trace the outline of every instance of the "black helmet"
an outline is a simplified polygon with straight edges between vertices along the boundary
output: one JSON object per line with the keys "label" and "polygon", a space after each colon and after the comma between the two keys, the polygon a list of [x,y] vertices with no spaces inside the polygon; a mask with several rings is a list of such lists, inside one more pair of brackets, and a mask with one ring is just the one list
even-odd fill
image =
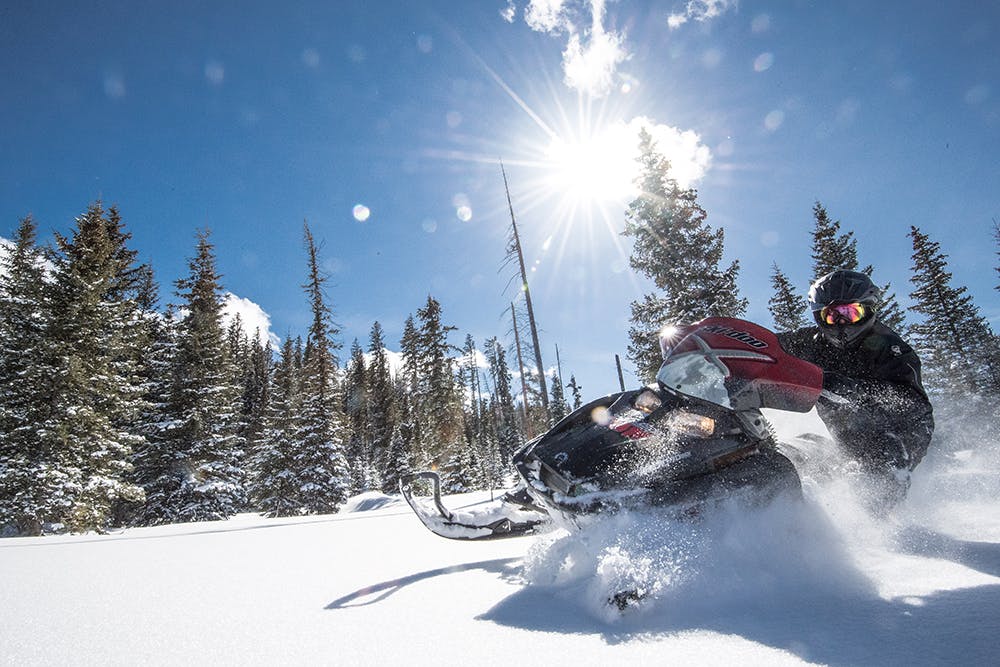
{"label": "black helmet", "polygon": [[[833,345],[843,348],[853,345],[873,326],[876,319],[876,306],[880,297],[880,292],[868,275],[855,271],[839,269],[819,278],[811,285],[808,296],[813,315],[821,331]],[[860,307],[850,308],[854,304],[860,304]]]}

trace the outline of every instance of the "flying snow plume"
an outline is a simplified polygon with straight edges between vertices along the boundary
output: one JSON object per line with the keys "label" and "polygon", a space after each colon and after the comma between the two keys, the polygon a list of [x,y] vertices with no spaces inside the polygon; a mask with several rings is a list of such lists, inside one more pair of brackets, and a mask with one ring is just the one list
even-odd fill
{"label": "flying snow plume", "polygon": [[[605,0],[531,0],[525,9],[524,20],[535,31],[553,35],[565,35],[567,40],[563,55],[564,82],[569,87],[594,97],[606,96],[615,86],[619,77],[618,66],[629,58],[624,34],[605,28]],[[515,14],[513,3],[509,3],[507,7],[501,14],[508,22],[512,21]]]}
{"label": "flying snow plume", "polygon": [[579,533],[555,532],[537,542],[525,559],[523,574],[529,588],[540,588],[606,623],[626,622],[637,617],[654,617],[672,622],[717,616],[721,610],[737,610],[801,598],[805,607],[811,599],[848,595],[873,596],[869,580],[856,570],[839,533],[816,507],[782,498],[764,508],[751,509],[736,501],[724,503],[701,516],[673,516],[657,510],[628,511],[602,517],[585,527],[586,540]]}
{"label": "flying snow plume", "polygon": [[708,21],[736,8],[738,4],[738,0],[689,0],[685,6],[684,11],[671,13],[667,21],[670,29],[678,28],[692,19],[701,22]]}
{"label": "flying snow plume", "polygon": [[260,343],[267,345],[276,350],[280,345],[280,338],[270,331],[271,322],[270,317],[259,305],[248,299],[239,297],[234,294],[227,292],[224,297],[223,312],[223,325],[228,328],[234,319],[239,316],[242,328],[248,337],[254,336],[255,332],[258,332]]}

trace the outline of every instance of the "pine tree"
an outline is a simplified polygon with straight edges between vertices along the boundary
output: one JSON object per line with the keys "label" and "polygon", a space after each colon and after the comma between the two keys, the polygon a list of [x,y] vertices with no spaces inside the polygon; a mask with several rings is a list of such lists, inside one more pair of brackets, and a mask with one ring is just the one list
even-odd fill
{"label": "pine tree", "polygon": [[461,408],[454,380],[452,363],[450,355],[454,349],[448,342],[448,335],[456,327],[443,324],[441,304],[429,295],[425,305],[416,312],[421,325],[417,328],[418,388],[414,395],[415,417],[426,425],[421,430],[423,453],[432,466],[444,467],[451,461],[452,466],[443,471],[446,483],[449,475],[459,473],[456,455],[462,449]]}
{"label": "pine tree", "polygon": [[511,373],[506,360],[505,350],[495,337],[486,340],[484,353],[489,366],[489,372],[493,387],[493,411],[496,424],[498,453],[500,461],[505,465],[509,463],[515,451],[520,448],[522,441],[517,425],[517,412],[511,388]]}
{"label": "pine tree", "polygon": [[155,490],[165,502],[158,507],[148,507],[146,521],[154,523],[215,520],[231,517],[246,504],[240,464],[243,442],[238,434],[239,392],[234,384],[222,321],[222,287],[208,230],[198,233],[195,257],[189,260],[189,275],[176,282],[177,294],[182,300],[181,310],[185,313],[178,325],[176,351],[173,363],[174,381],[168,407],[172,422],[165,435],[174,460],[171,474],[158,480],[167,487]]}
{"label": "pine tree", "polygon": [[959,397],[972,393],[1000,396],[1000,355],[998,351],[998,340],[964,286],[952,287],[952,275],[947,269],[947,256],[940,250],[940,245],[913,225],[909,233],[913,246],[913,261],[911,281],[916,288],[910,295],[914,301],[913,310],[924,315],[924,321],[911,327],[915,347],[923,360],[927,384],[936,390]]}
{"label": "pine tree", "polygon": [[131,512],[129,522],[144,525],[170,522],[173,517],[170,503],[179,487],[182,476],[178,468],[171,431],[173,426],[172,401],[176,391],[174,364],[178,354],[178,318],[172,305],[162,317],[155,309],[158,300],[155,282],[147,282],[145,308],[149,342],[141,361],[139,374],[142,379],[143,397],[143,410],[138,419],[137,430],[144,438],[144,443],[136,449],[133,459],[133,481],[145,490],[145,503]]}
{"label": "pine tree", "polygon": [[13,247],[4,255],[0,264],[0,534],[13,533],[39,534],[43,520],[48,520],[57,510],[45,507],[48,494],[42,494],[37,473],[47,463],[36,434],[37,426],[44,420],[49,373],[44,369],[47,359],[44,343],[45,321],[47,311],[43,250],[37,245],[37,232],[32,217],[21,219]]}
{"label": "pine tree", "polygon": [[629,357],[635,364],[640,377],[652,378],[661,363],[657,335],[662,326],[693,322],[709,316],[737,316],[746,311],[747,301],[739,296],[737,285],[739,262],[734,260],[726,269],[720,268],[724,250],[724,230],[711,228],[706,222],[707,213],[698,205],[696,190],[681,188],[669,174],[669,162],[656,148],[651,135],[644,130],[640,134],[640,186],[642,194],[629,205],[624,233],[635,238],[629,265],[654,282],[657,291],[632,304]]}
{"label": "pine tree", "polygon": [[367,428],[371,436],[373,462],[382,482],[382,492],[394,494],[398,489],[400,475],[406,472],[398,467],[398,458],[391,455],[392,438],[397,419],[393,379],[386,352],[383,329],[377,320],[373,325],[370,332],[368,351],[369,356],[367,393],[368,415]]}
{"label": "pine tree", "polygon": [[372,457],[373,445],[369,428],[368,371],[363,349],[356,338],[353,343],[344,379],[344,401],[343,410],[346,418],[347,434],[346,454],[351,472],[351,492],[356,493],[382,487]]}
{"label": "pine tree", "polygon": [[268,516],[290,516],[299,514],[300,507],[297,481],[293,472],[295,440],[299,432],[299,420],[301,396],[299,384],[300,371],[296,361],[296,345],[291,336],[287,336],[282,346],[280,358],[274,368],[260,436],[253,444],[249,459],[249,492],[252,508]]}
{"label": "pine tree", "polygon": [[570,388],[573,401],[572,409],[575,410],[582,406],[582,387],[578,384],[574,375],[571,375],[570,381],[567,386]]}
{"label": "pine tree", "polygon": [[840,221],[831,220],[824,206],[818,201],[814,204],[813,211],[814,222],[812,251],[813,267],[813,275],[818,278],[838,269],[857,270],[858,262],[855,239],[852,232],[841,233],[840,229],[841,225]]}
{"label": "pine tree", "polygon": [[549,403],[550,408],[551,422],[556,423],[564,417],[569,411],[566,402],[562,384],[558,375],[553,378],[551,396]]}
{"label": "pine tree", "polygon": [[[140,409],[141,386],[137,371],[135,300],[128,300],[136,270],[132,265],[135,255],[124,246],[128,238],[118,220],[111,221],[100,203],[94,204],[78,219],[71,238],[56,235],[56,246],[49,256],[54,268],[45,339],[52,373],[48,401],[51,410],[38,432],[46,461],[38,477],[61,511],[60,521],[73,530],[99,530],[109,525],[113,508],[119,501],[138,501],[143,491],[127,481],[133,448],[142,444],[143,439],[133,428]],[[57,487],[47,486],[55,480]]]}
{"label": "pine tree", "polygon": [[771,284],[776,292],[769,301],[769,309],[772,315],[776,329],[780,331],[792,331],[806,326],[810,323],[805,316],[805,299],[796,293],[791,282],[780,269],[776,262],[772,266]]}
{"label": "pine tree", "polygon": [[327,278],[320,272],[317,247],[308,225],[303,225],[308,262],[308,280],[304,286],[312,314],[312,322],[307,336],[302,370],[302,407],[300,433],[296,439],[293,470],[299,485],[300,512],[308,514],[336,512],[349,493],[350,474],[345,453],[346,434],[337,377],[338,363],[335,352],[338,346],[334,338],[339,332],[332,320],[332,312],[327,304],[324,286]]}

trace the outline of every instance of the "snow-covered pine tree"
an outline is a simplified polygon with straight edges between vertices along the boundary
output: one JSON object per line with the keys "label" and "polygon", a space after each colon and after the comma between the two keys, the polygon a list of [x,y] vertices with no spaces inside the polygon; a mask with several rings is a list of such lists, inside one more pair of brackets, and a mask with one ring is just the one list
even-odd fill
{"label": "snow-covered pine tree", "polygon": [[549,402],[550,412],[550,420],[554,425],[569,412],[561,379],[557,374],[552,379],[551,397]]}
{"label": "snow-covered pine tree", "polygon": [[641,194],[631,202],[627,211],[624,234],[635,238],[630,260],[632,268],[653,281],[657,290],[632,303],[628,355],[635,364],[640,378],[653,378],[661,362],[657,336],[661,328],[668,325],[689,323],[711,316],[738,316],[745,312],[748,302],[739,296],[737,281],[739,263],[737,259],[724,269],[720,268],[724,251],[724,230],[711,228],[706,222],[706,213],[697,202],[697,191],[683,188],[670,175],[670,162],[659,152],[651,135],[644,130],[640,132],[640,175],[638,179]]}
{"label": "snow-covered pine tree", "polygon": [[253,443],[249,458],[249,494],[252,508],[268,516],[291,516],[299,514],[298,487],[293,471],[293,458],[296,444],[294,439],[299,432],[300,395],[299,380],[300,371],[296,361],[296,345],[291,336],[287,336],[282,346],[279,361],[275,364],[267,403],[264,409],[263,427],[259,438]]}
{"label": "snow-covered pine tree", "polygon": [[422,379],[421,370],[421,353],[419,337],[414,317],[410,313],[405,321],[400,342],[400,350],[402,362],[398,384],[406,396],[406,416],[407,424],[406,439],[410,464],[419,469],[427,469],[430,465],[430,459],[427,455],[424,445],[424,434],[427,429],[426,422],[421,418],[424,390],[421,386]]}
{"label": "snow-covered pine tree", "polygon": [[133,481],[144,489],[145,499],[142,505],[130,512],[129,522],[139,525],[154,525],[174,522],[176,509],[172,504],[184,476],[179,472],[171,433],[173,415],[171,409],[175,389],[174,364],[177,357],[178,328],[179,318],[171,304],[163,316],[155,311],[158,300],[156,282],[149,282],[146,287],[144,300],[147,305],[144,309],[149,341],[139,369],[143,390],[143,410],[138,418],[137,429],[146,441],[135,450],[133,458]]}
{"label": "snow-covered pine tree", "polygon": [[363,349],[356,338],[353,342],[344,378],[344,398],[343,409],[346,421],[347,437],[346,454],[351,474],[351,494],[374,489],[381,488],[381,481],[376,470],[372,456],[373,445],[369,428],[368,371]]}
{"label": "snow-covered pine tree", "polygon": [[245,505],[245,489],[241,482],[242,441],[238,433],[239,393],[233,382],[222,320],[222,288],[209,231],[198,231],[196,255],[188,261],[189,275],[175,282],[183,316],[178,325],[176,354],[174,360],[174,384],[169,407],[171,425],[166,434],[174,459],[175,490],[166,501],[168,511],[164,521],[200,521],[224,519],[233,515]]}
{"label": "snow-covered pine tree", "polygon": [[394,422],[387,459],[386,468],[387,472],[384,478],[384,482],[387,486],[391,480],[395,481],[396,486],[384,489],[388,492],[397,492],[399,488],[399,480],[405,475],[416,469],[423,469],[423,466],[415,466],[413,452],[416,448],[414,441],[415,428],[412,405],[412,396],[407,386],[398,376],[393,383],[394,400]]}
{"label": "snow-covered pine tree", "polygon": [[[448,335],[456,327],[443,324],[441,304],[429,294],[425,306],[417,310],[417,317],[420,323],[417,334],[419,381],[414,403],[417,417],[421,422],[421,436],[425,454],[432,466],[445,467],[449,461],[454,462],[461,460],[455,456],[463,450],[461,407],[457,390],[455,385],[451,355],[454,349],[448,342]],[[442,470],[443,481],[447,484],[449,475],[458,471],[453,468]]]}
{"label": "snow-covered pine tree", "polygon": [[582,406],[582,387],[578,384],[574,375],[572,375],[567,386],[571,391],[573,399],[572,409],[575,410]]}
{"label": "snow-covered pine tree", "polygon": [[813,241],[812,245],[813,275],[817,278],[838,269],[857,270],[858,264],[856,241],[852,232],[840,232],[841,225],[840,221],[831,220],[825,208],[820,201],[814,203],[813,212],[814,224],[812,234]]}
{"label": "snow-covered pine tree", "polygon": [[523,443],[517,426],[518,422],[517,412],[511,388],[512,379],[503,345],[494,337],[486,340],[484,353],[489,366],[489,372],[493,387],[493,399],[494,419],[496,423],[498,456],[503,466],[509,466],[513,454]]}
{"label": "snow-covered pine tree", "polygon": [[47,313],[43,251],[37,244],[37,230],[32,218],[28,216],[21,220],[13,244],[0,260],[0,534],[39,534],[43,520],[48,520],[59,511],[49,503],[50,495],[44,492],[37,477],[38,469],[49,464],[37,436],[37,425],[44,421],[49,374],[45,371],[47,359],[44,343],[45,322]]}
{"label": "snow-covered pine tree", "polygon": [[390,454],[393,433],[397,418],[392,373],[386,353],[383,329],[377,320],[370,330],[368,350],[369,359],[367,392],[368,416],[367,428],[370,434],[372,446],[372,457],[377,471],[382,481],[382,491],[386,493],[395,493],[398,489],[400,472],[397,461]]}
{"label": "snow-covered pine tree", "polygon": [[457,366],[457,384],[461,393],[461,412],[464,436],[463,443],[467,453],[463,454],[462,482],[467,490],[484,488],[488,475],[484,465],[484,453],[488,446],[482,411],[481,392],[478,362],[478,350],[472,334],[467,334]]}
{"label": "snow-covered pine tree", "polygon": [[909,234],[913,247],[911,280],[915,290],[909,294],[914,301],[913,310],[925,316],[923,322],[910,326],[914,346],[923,361],[925,383],[931,388],[947,395],[963,399],[970,394],[987,395],[996,400],[1000,395],[1000,343],[964,286],[952,287],[952,275],[947,269],[947,256],[941,250],[938,243],[912,225]]}
{"label": "snow-covered pine tree", "polygon": [[113,507],[119,500],[132,501],[142,499],[142,490],[128,481],[133,447],[141,446],[143,439],[135,430],[135,420],[141,409],[141,385],[137,370],[137,310],[134,298],[128,299],[135,278],[134,253],[125,247],[127,238],[116,215],[112,220],[99,202],[90,206],[85,214],[77,218],[71,239],[56,234],[56,246],[48,256],[54,268],[45,339],[52,373],[48,403],[52,410],[39,428],[42,449],[46,452],[44,469],[59,486],[55,489],[42,482],[47,491],[55,493],[62,511],[58,520],[72,530],[101,530],[109,524]]}
{"label": "snow-covered pine tree", "polygon": [[249,348],[243,380],[242,393],[242,421],[244,429],[242,435],[247,453],[253,451],[263,437],[270,394],[270,387],[274,364],[271,345],[261,340],[261,331],[257,328],[252,339],[246,341]]}
{"label": "snow-covered pine tree", "polygon": [[313,316],[306,341],[302,370],[302,401],[300,430],[296,439],[292,470],[297,480],[300,510],[303,514],[334,513],[347,498],[350,484],[350,473],[345,453],[346,437],[338,376],[338,361],[335,353],[338,346],[334,338],[339,332],[332,320],[332,312],[327,303],[324,285],[327,279],[320,271],[317,246],[308,225],[304,225],[304,236],[308,262],[308,279],[304,286]]}
{"label": "snow-covered pine tree", "polygon": [[769,301],[768,306],[773,318],[775,326],[778,331],[793,331],[812,323],[805,316],[807,302],[805,298],[797,293],[791,282],[776,263],[772,264],[771,284],[774,290],[774,294]]}

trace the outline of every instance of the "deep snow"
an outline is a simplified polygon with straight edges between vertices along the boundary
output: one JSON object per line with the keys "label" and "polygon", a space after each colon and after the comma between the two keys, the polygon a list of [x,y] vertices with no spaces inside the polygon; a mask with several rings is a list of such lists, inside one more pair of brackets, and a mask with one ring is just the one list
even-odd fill
{"label": "deep snow", "polygon": [[[5,539],[0,542],[0,655],[6,664],[355,664],[598,665],[621,664],[775,665],[813,663],[845,665],[1000,664],[1000,446],[939,429],[932,452],[918,470],[908,500],[889,521],[874,521],[856,503],[852,486],[842,479],[806,481],[806,503],[781,503],[753,513],[724,507],[700,521],[681,523],[653,515],[628,514],[606,519],[579,535],[560,532],[493,542],[452,542],[429,534],[398,498],[369,494],[356,498],[337,515],[284,520],[242,515],[229,521],[126,530],[114,534]],[[772,415],[782,437],[823,429],[814,416]],[[606,603],[609,593],[638,586],[650,594],[639,607],[619,613]],[[484,500],[488,493],[446,499],[453,507]]]}

